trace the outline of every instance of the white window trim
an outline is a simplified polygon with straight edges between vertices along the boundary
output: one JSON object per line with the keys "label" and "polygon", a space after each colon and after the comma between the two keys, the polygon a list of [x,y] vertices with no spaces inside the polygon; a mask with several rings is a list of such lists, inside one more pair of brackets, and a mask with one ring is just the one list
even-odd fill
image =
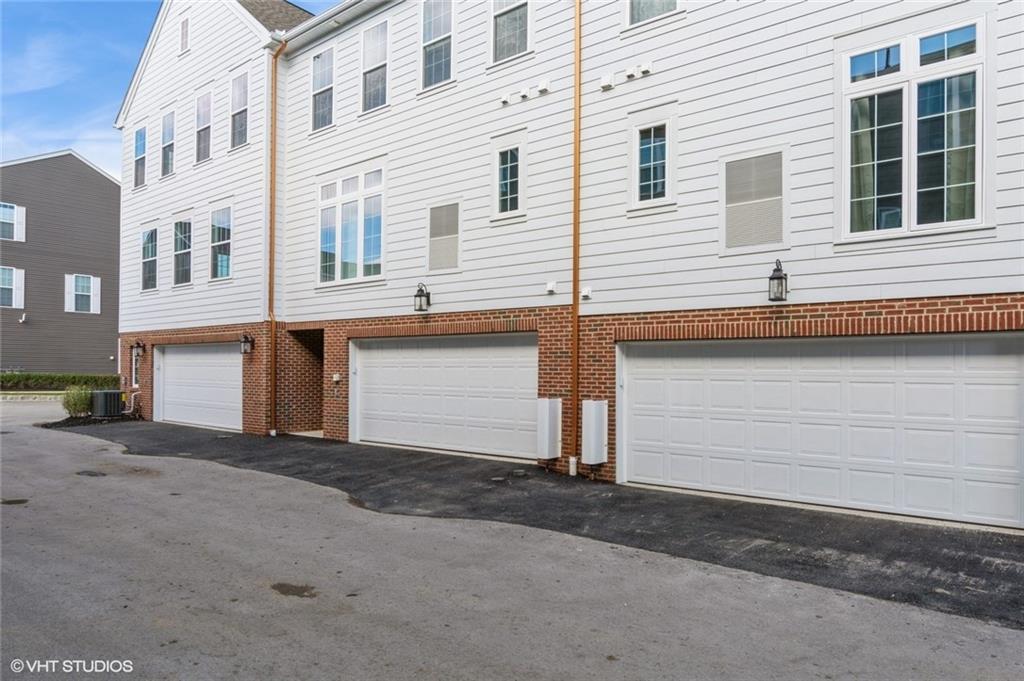
{"label": "white window trim", "polygon": [[[342,171],[319,177],[315,184],[316,198],[314,252],[314,286],[319,289],[341,287],[384,281],[387,274],[387,252],[386,247],[388,226],[387,201],[388,168],[383,157],[349,166]],[[381,196],[381,235],[380,274],[367,276],[363,274],[364,260],[364,200],[377,195]],[[358,228],[356,254],[357,276],[345,279],[341,278],[341,255],[342,205],[356,200],[358,208]],[[332,206],[336,208],[335,231],[335,265],[334,278],[329,281],[320,281],[320,218],[321,210]],[[368,190],[364,188],[365,175],[380,169],[382,176],[381,184]],[[343,180],[358,176],[359,188],[355,194],[342,194]],[[321,201],[321,186],[332,183],[336,184],[336,194],[334,198]]]}
{"label": "white window trim", "polygon": [[0,202],[14,208],[14,217],[12,239],[0,238],[0,240],[7,241],[26,242],[26,207],[8,202]]}
{"label": "white window trim", "polygon": [[[464,223],[464,198],[460,195],[432,201],[425,204],[426,244],[424,266],[424,273],[434,275],[454,274],[462,271],[463,261]],[[457,205],[458,230],[457,235],[457,262],[454,267],[435,269],[430,269],[430,251],[432,239],[430,232],[431,225],[430,221],[431,209],[438,207],[453,205]]]}
{"label": "white window trim", "polygon": [[8,266],[2,266],[0,269],[7,269],[12,271],[12,304],[9,306],[0,306],[7,309],[24,309],[24,278],[25,270]]}
{"label": "white window trim", "polygon": [[[65,274],[65,312],[80,314],[101,314],[101,279],[95,276],[81,273]],[[90,278],[90,311],[79,311],[75,309],[75,303],[76,295],[74,283],[76,278],[80,276]]]}
{"label": "white window trim", "polygon": [[[196,226],[191,214],[175,217],[171,224],[171,278],[172,288],[187,287],[192,285],[195,277],[195,248]],[[184,282],[175,282],[176,270],[176,256],[183,253],[190,253],[190,258],[189,279]],[[190,240],[188,249],[178,250],[176,246],[176,226],[178,222],[188,222],[190,225]],[[232,237],[234,228],[234,217],[232,214]]]}
{"label": "white window trim", "polygon": [[[994,146],[985,137],[996,129],[996,109],[995,88],[988,83],[995,60],[994,21],[993,11],[979,17],[976,7],[966,4],[944,9],[941,23],[929,23],[935,19],[930,12],[916,15],[896,23],[837,38],[834,63],[835,102],[837,122],[834,150],[836,160],[834,183],[834,244],[841,245],[995,228]],[[916,225],[917,213],[917,108],[916,85],[923,82],[966,73],[976,71],[975,218],[968,220]],[[849,196],[850,170],[850,101],[857,98],[901,88],[905,91],[903,97],[905,130],[903,138],[903,227],[896,229],[875,230],[858,233],[850,233]],[[972,54],[920,67],[920,38],[962,27],[972,23],[976,25],[976,51]],[[854,83],[850,78],[850,58],[861,54],[896,44],[900,45],[900,71]]]}
{"label": "white window trim", "polygon": [[[213,156],[213,138],[212,133],[213,111],[213,94],[212,90],[206,90],[201,92],[197,93],[193,103],[195,133],[193,137],[195,148],[195,152],[193,155],[193,164],[196,165],[209,161]],[[205,129],[210,129],[209,140],[209,154],[203,159],[198,159],[198,144],[199,132]],[[199,119],[199,101],[205,96],[209,96],[209,123],[205,126],[199,127],[198,123]]]}
{"label": "white window trim", "polygon": [[139,371],[142,357],[141,348],[130,347],[131,359],[131,388],[140,388],[139,379]]}
{"label": "white window trim", "polygon": [[[490,6],[488,34],[488,67],[494,67],[521,59],[533,53],[534,49],[534,12],[530,6],[530,0],[523,0],[514,6],[505,8],[500,12],[496,12],[494,1],[490,0]],[[522,5],[527,5],[527,42],[526,49],[519,53],[499,60],[495,60],[495,19],[498,14],[503,14]]]}
{"label": "white window trim", "polygon": [[621,11],[623,32],[631,31],[633,29],[639,29],[664,20],[677,15],[685,13],[685,6],[681,0],[676,0],[676,8],[642,21],[634,23],[630,23],[631,9],[631,0],[627,0],[621,3],[622,10]]}
{"label": "white window trim", "polygon": [[[310,87],[309,110],[310,129],[311,133],[316,133],[334,126],[336,115],[335,109],[336,101],[332,94],[330,114],[330,121],[326,124],[319,127],[315,127],[315,99],[317,95],[331,89],[333,94],[335,82],[336,67],[334,51],[334,47],[329,47],[311,55],[310,60]],[[314,81],[314,71],[313,66],[315,58],[328,53],[331,53],[331,78],[329,84],[315,90]]]}
{"label": "white window trim", "polygon": [[[228,128],[228,145],[229,151],[246,146],[249,142],[249,120],[248,116],[249,100],[249,78],[247,72],[242,72],[230,78],[229,83],[228,103],[229,105]],[[234,144],[233,135],[233,126],[234,116],[242,111],[246,111],[246,136],[244,141],[238,145]],[[245,80],[246,94],[244,105],[235,109],[233,100],[234,88],[234,82],[240,78]]]}
{"label": "white window trim", "polygon": [[[366,114],[386,108],[390,103],[391,74],[390,70],[391,58],[391,35],[389,18],[374,22],[362,29],[360,36],[360,51],[359,104],[360,115]],[[363,109],[365,98],[365,74],[380,67],[385,66],[385,86],[384,90],[385,100],[381,105],[368,109]],[[385,60],[368,66],[364,62],[366,33],[382,24],[386,26]],[[422,30],[422,22],[419,29]],[[420,81],[422,86],[422,75]]]}
{"label": "white window trim", "polygon": [[[629,202],[628,211],[635,212],[677,205],[676,186],[676,177],[678,160],[676,156],[677,118],[678,102],[672,101],[629,114],[628,161]],[[663,124],[666,126],[666,197],[639,201],[639,182],[638,153],[639,135],[641,130]]]}
{"label": "white window trim", "polygon": [[[428,42],[423,40],[423,29],[425,18],[425,2],[420,2],[420,14],[419,25],[420,45],[418,61],[419,83],[419,93],[429,92],[457,81],[456,66],[456,20],[458,0],[451,0],[450,27],[449,33],[443,36],[437,37]],[[427,47],[444,39],[449,38],[451,47],[450,73],[448,79],[426,86],[424,82],[424,54]]]}
{"label": "white window trim", "polygon": [[[172,110],[170,111],[165,111],[161,117],[161,136],[160,159],[160,173],[161,179],[173,175],[175,171],[176,159],[174,156],[177,127],[176,113]],[[169,170],[165,174],[163,163],[164,152],[169,147],[171,147],[172,158]],[[170,142],[164,143],[164,136],[168,115],[171,119],[172,134]]]}
{"label": "white window trim", "polygon": [[[234,238],[236,234],[236,216],[233,203],[211,205],[208,214],[207,231],[209,247],[207,251],[209,255],[208,279],[209,283],[229,281],[233,278],[235,271],[235,257]],[[230,236],[228,240],[214,242],[212,233],[213,227],[213,213],[228,208],[230,217]],[[213,247],[226,243],[230,245],[228,275],[215,277],[212,274],[213,258]],[[193,242],[195,237],[195,225],[193,221]],[[193,270],[195,265],[193,261]],[[195,278],[193,274],[193,282]]]}
{"label": "white window trim", "polygon": [[[791,201],[790,184],[790,146],[785,144],[775,146],[752,149],[719,157],[718,192],[719,211],[718,215],[719,227],[718,232],[720,257],[790,250],[790,205]],[[726,167],[728,163],[776,153],[782,153],[781,167],[782,229],[782,241],[750,246],[727,247],[727,220]]]}
{"label": "white window trim", "polygon": [[189,16],[183,16],[179,21],[179,56],[189,52],[191,43],[190,26]]}
{"label": "white window trim", "polygon": [[[133,157],[132,172],[133,176],[132,189],[138,189],[146,186],[148,181],[147,155],[148,151],[148,130],[146,126],[139,126],[134,129],[132,136]],[[136,165],[139,159],[143,159],[143,183],[136,183],[135,170]],[[136,137],[141,129],[144,141],[144,152],[140,155],[137,153],[136,144]]]}
{"label": "white window trim", "polygon": [[[159,289],[159,254],[160,250],[159,243],[159,229],[155,226],[145,226],[140,233],[140,243],[139,241],[140,254],[140,271],[140,293],[150,293]],[[155,260],[156,264],[156,274],[154,288],[144,288],[144,263]],[[145,238],[146,234],[152,231],[156,233],[156,254],[151,258],[144,258]]]}
{"label": "white window trim", "polygon": [[[492,222],[502,222],[525,218],[528,210],[527,200],[528,172],[528,128],[522,128],[491,137],[491,179],[489,188]],[[511,148],[518,148],[518,176],[519,180],[518,209],[514,211],[499,212],[500,153]]]}

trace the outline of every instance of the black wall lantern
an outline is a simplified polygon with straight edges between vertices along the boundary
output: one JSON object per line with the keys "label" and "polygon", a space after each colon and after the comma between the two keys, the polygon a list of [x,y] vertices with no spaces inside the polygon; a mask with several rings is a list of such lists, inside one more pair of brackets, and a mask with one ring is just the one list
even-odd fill
{"label": "black wall lantern", "polygon": [[247,334],[243,334],[240,338],[240,354],[249,354],[252,352],[254,344],[254,340],[252,336]]}
{"label": "black wall lantern", "polygon": [[137,339],[131,346],[132,355],[136,357],[143,355],[145,352],[145,346],[142,341]]}
{"label": "black wall lantern", "polygon": [[769,278],[769,300],[775,302],[786,301],[788,292],[788,275],[782,270],[781,260],[776,260],[775,267]]}
{"label": "black wall lantern", "polygon": [[431,304],[431,295],[424,284],[421,283],[417,285],[417,290],[414,296],[414,310],[417,312],[427,312]]}

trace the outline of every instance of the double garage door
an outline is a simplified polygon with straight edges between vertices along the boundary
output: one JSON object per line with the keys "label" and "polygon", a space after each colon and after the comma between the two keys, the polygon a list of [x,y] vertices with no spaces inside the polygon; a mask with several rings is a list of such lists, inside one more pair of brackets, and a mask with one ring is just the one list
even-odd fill
{"label": "double garage door", "polygon": [[622,346],[624,384],[620,466],[619,479],[638,482],[1001,525],[1024,527],[1024,441],[1022,435],[1024,365],[1021,334],[983,337],[647,343]]}
{"label": "double garage door", "polygon": [[535,334],[511,334],[354,341],[351,347],[352,374],[350,400],[350,436],[352,440],[509,456],[531,459],[536,457],[538,354]]}
{"label": "double garage door", "polygon": [[157,346],[154,358],[154,420],[238,431],[242,430],[242,357],[237,343]]}

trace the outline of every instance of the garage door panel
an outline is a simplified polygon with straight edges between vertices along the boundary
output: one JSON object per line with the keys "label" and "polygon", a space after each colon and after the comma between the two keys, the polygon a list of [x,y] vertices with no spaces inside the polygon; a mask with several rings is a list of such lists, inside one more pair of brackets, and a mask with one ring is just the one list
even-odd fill
{"label": "garage door panel", "polygon": [[974,337],[833,340],[633,343],[623,345],[625,385],[623,457],[628,480],[921,515],[1016,526],[1024,526],[1024,439],[1021,428],[1024,336]]}
{"label": "garage door panel", "polygon": [[227,344],[198,344],[161,347],[160,374],[155,386],[160,406],[159,420],[234,430],[242,430],[242,363],[237,343]]}

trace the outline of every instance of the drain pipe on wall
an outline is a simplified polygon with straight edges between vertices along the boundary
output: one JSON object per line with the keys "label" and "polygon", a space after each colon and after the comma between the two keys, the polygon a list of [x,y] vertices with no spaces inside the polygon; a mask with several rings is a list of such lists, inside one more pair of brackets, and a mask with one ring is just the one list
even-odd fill
{"label": "drain pipe on wall", "polygon": [[575,476],[577,459],[579,454],[580,412],[579,362],[580,348],[580,331],[579,327],[580,305],[580,232],[581,226],[580,209],[581,136],[582,44],[582,0],[575,0],[574,23],[574,73],[573,118],[572,229],[572,330],[571,353],[571,387],[572,431],[570,441],[570,474]]}
{"label": "drain pipe on wall", "polygon": [[269,436],[276,436],[277,394],[276,368],[277,364],[277,322],[275,312],[276,226],[276,211],[277,137],[278,61],[280,56],[287,47],[287,41],[281,40],[272,55],[270,104],[269,108],[271,116],[269,142],[270,146],[269,161],[269,212],[268,235],[269,240],[268,259],[268,315],[270,327],[269,352]]}

